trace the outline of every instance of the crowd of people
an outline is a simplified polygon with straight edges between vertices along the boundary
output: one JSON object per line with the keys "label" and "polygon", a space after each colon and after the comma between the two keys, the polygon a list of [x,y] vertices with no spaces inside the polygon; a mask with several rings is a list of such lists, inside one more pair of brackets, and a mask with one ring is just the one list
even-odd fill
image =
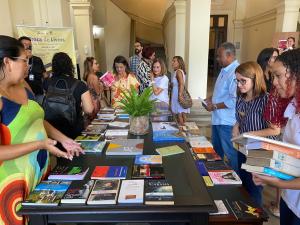
{"label": "crowd of people", "polygon": [[[120,55],[115,57],[112,70],[114,81],[108,88],[99,78],[100,67],[95,57],[87,57],[84,62],[83,82],[74,78],[75,70],[71,59],[66,53],[58,52],[52,57],[52,75],[47,74],[40,58],[32,55],[32,44],[30,38],[22,37],[17,40],[11,37],[0,35],[0,177],[0,203],[2,208],[9,206],[8,213],[0,211],[0,219],[6,224],[23,224],[23,219],[15,213],[20,203],[46,174],[49,169],[49,153],[72,160],[73,157],[83,153],[82,149],[73,139],[81,133],[87,123],[97,116],[97,112],[104,106],[101,102],[105,90],[111,90],[111,107],[118,108],[124,91],[129,91],[133,87],[140,93],[150,87],[153,91],[152,97],[160,108],[169,109],[175,114],[179,125],[184,125],[189,109],[181,105],[187,75],[183,58],[175,55],[172,60],[173,74],[169,80],[164,60],[156,58],[154,48],[142,46],[140,42],[134,43],[135,53],[129,60]],[[212,143],[215,150],[223,159],[227,159],[229,164],[240,176],[246,189],[257,203],[262,205],[262,185],[266,184],[283,189],[280,205],[281,224],[300,224],[300,178],[290,181],[285,181],[274,178],[249,173],[241,169],[241,165],[247,159],[234,148],[231,138],[243,133],[249,133],[300,145],[300,123],[299,119],[300,101],[300,49],[294,49],[295,45],[284,52],[272,47],[264,49],[258,55],[257,62],[252,61],[239,64],[233,43],[226,42],[221,44],[217,51],[217,60],[221,69],[214,88],[213,95],[206,98],[206,109],[212,113]],[[66,118],[53,116],[44,106],[44,96],[56,90],[68,90],[74,101],[75,118],[71,122]]]}

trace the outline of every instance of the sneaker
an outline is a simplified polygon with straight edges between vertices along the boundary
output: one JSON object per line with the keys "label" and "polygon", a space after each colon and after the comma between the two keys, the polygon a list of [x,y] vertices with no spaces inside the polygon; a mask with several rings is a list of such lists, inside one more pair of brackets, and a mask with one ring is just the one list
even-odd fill
{"label": "sneaker", "polygon": [[278,207],[274,205],[270,205],[268,208],[269,212],[274,216],[276,217],[280,217],[280,212]]}

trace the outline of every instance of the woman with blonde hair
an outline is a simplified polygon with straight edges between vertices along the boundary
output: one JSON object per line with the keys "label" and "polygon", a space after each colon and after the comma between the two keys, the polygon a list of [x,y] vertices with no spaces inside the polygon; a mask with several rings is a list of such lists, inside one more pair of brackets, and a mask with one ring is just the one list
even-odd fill
{"label": "woman with blonde hair", "polygon": [[165,64],[163,60],[159,58],[158,58],[153,61],[153,62],[150,75],[151,82],[153,90],[153,95],[152,93],[151,99],[155,99],[157,100],[156,105],[159,109],[166,109],[166,111],[169,107],[169,98],[168,94],[169,80],[167,76],[166,75],[167,72]]}
{"label": "woman with blonde hair", "polygon": [[[243,133],[248,133],[259,136],[266,136],[270,138],[275,138],[275,136],[280,134],[280,127],[276,126],[265,120],[264,116],[264,112],[268,99],[268,94],[266,90],[266,86],[262,69],[256,62],[245,62],[237,67],[235,71],[236,75],[237,91],[236,114],[236,119],[237,121],[233,128],[232,136],[235,137]],[[256,186],[252,180],[251,173],[240,169],[239,173],[245,187],[251,196],[258,204],[262,205],[262,186]],[[242,163],[245,163],[247,157],[238,151],[238,157],[239,169]]]}
{"label": "woman with blonde hair", "polygon": [[100,69],[99,65],[97,61],[94,57],[87,57],[84,62],[84,71],[83,78],[87,83],[87,85],[91,95],[94,107],[94,114],[98,114],[97,113],[100,109],[101,105],[100,104],[101,95],[103,92],[104,88],[101,82],[100,82],[96,73],[100,71]]}

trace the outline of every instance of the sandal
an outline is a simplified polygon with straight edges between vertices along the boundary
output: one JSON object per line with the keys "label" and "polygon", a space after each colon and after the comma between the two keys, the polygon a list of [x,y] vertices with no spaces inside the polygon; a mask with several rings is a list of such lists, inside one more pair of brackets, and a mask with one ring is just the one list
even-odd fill
{"label": "sandal", "polygon": [[280,212],[278,207],[274,205],[271,204],[268,208],[268,209],[272,215],[274,215],[276,217],[280,217]]}

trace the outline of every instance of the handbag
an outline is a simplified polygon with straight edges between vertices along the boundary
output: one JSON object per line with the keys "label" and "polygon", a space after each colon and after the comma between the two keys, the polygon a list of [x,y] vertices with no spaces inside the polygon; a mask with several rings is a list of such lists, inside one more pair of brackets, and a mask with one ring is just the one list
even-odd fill
{"label": "handbag", "polygon": [[178,99],[179,103],[182,107],[182,108],[186,109],[191,108],[193,103],[192,104],[192,99],[188,91],[184,85],[184,87],[182,95],[182,101],[179,97],[178,95]]}

